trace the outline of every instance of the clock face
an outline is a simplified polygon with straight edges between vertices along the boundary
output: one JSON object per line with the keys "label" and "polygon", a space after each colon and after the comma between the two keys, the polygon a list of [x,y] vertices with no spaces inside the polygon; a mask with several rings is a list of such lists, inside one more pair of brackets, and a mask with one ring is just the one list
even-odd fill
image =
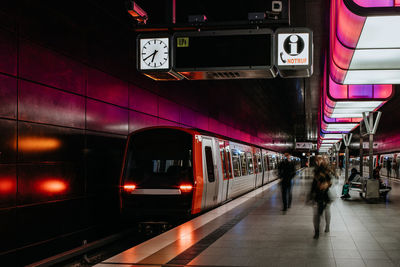
{"label": "clock face", "polygon": [[150,38],[148,39],[140,39],[140,55],[139,53],[140,61],[140,70],[159,69],[169,69],[169,38]]}

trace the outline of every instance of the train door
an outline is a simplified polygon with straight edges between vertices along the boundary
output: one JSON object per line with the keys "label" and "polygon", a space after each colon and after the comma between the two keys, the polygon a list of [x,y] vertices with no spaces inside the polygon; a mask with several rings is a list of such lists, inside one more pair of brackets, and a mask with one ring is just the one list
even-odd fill
{"label": "train door", "polygon": [[218,171],[216,163],[216,151],[215,146],[211,138],[203,137],[202,147],[203,153],[203,173],[205,180],[206,189],[204,205],[206,208],[215,206],[217,204],[218,186]]}
{"label": "train door", "polygon": [[269,175],[269,169],[268,162],[268,158],[266,153],[263,153],[263,159],[264,171],[263,184],[264,184],[268,183]]}
{"label": "train door", "polygon": [[260,187],[263,183],[263,171],[262,164],[261,159],[262,161],[262,156],[261,149],[255,149],[255,154],[254,161],[256,173],[256,187]]}
{"label": "train door", "polygon": [[222,175],[222,179],[219,180],[219,184],[218,203],[220,203],[226,201],[228,196],[228,192],[229,182],[232,176],[231,170],[229,146],[229,142],[220,140],[218,143],[219,145],[221,168],[221,172],[218,174]]}

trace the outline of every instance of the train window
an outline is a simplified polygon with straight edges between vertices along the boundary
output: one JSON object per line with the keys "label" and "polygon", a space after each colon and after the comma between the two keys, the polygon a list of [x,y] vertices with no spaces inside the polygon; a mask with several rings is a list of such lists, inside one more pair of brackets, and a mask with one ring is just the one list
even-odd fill
{"label": "train window", "polygon": [[247,175],[247,168],[246,157],[244,152],[241,152],[240,154],[241,170],[242,175]]}
{"label": "train window", "polygon": [[232,176],[231,170],[232,166],[231,165],[230,152],[228,147],[226,150],[227,161],[228,165],[227,163],[228,171],[227,169],[228,177],[231,178]]}
{"label": "train window", "polygon": [[192,153],[192,135],[181,131],[169,129],[157,129],[142,132],[132,135],[129,141],[124,173],[124,181],[130,181],[135,183],[139,188],[161,188],[173,186],[178,186],[183,182],[193,182]]}
{"label": "train window", "polygon": [[206,162],[207,170],[208,181],[210,182],[214,182],[215,181],[214,168],[212,152],[212,150],[210,146],[206,146],[205,149]]}
{"label": "train window", "polygon": [[226,154],[225,154],[223,142],[221,142],[220,145],[220,153],[222,165],[222,170],[224,179],[228,178],[227,177],[226,164]]}
{"label": "train window", "polygon": [[253,158],[251,153],[249,152],[247,153],[246,154],[247,160],[247,164],[248,174],[252,174],[254,173]]}
{"label": "train window", "polygon": [[240,167],[240,162],[239,164],[240,158],[239,160],[239,155],[238,151],[233,149],[232,152],[232,159],[233,173],[235,177],[237,177],[241,176]]}

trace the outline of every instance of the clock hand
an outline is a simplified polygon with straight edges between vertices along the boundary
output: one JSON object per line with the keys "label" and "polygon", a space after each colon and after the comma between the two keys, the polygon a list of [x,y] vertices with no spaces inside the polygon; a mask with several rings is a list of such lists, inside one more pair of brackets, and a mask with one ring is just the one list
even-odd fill
{"label": "clock hand", "polygon": [[158,51],[156,49],[154,53],[153,52],[153,57],[151,62],[153,62],[156,54]]}
{"label": "clock hand", "polygon": [[153,60],[154,58],[154,56],[157,51],[156,49],[154,52],[142,60],[144,61],[148,59],[149,57],[153,56]]}

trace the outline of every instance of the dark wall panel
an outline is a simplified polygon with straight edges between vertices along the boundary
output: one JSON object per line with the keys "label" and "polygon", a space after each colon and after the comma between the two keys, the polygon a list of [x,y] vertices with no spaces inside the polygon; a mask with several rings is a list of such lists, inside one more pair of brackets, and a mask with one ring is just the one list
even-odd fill
{"label": "dark wall panel", "polygon": [[113,135],[102,135],[98,133],[87,132],[86,139],[87,137],[87,163],[88,171],[87,169],[88,177],[87,188],[90,193],[95,192],[107,192],[115,190],[118,186],[120,173],[122,165],[122,159],[126,141],[126,137],[124,137]]}
{"label": "dark wall panel", "polygon": [[158,122],[159,126],[168,126],[179,127],[180,125],[181,124],[172,121],[161,119],[159,119]]}
{"label": "dark wall panel", "polygon": [[159,104],[158,113],[159,111],[159,117],[161,117],[172,121],[179,122],[180,120],[180,107],[179,105],[164,98],[159,98],[158,104]]}
{"label": "dark wall panel", "polygon": [[6,208],[15,206],[16,202],[17,185],[16,172],[16,165],[14,164],[0,164],[0,209],[2,208]]}
{"label": "dark wall panel", "polygon": [[113,133],[125,135],[129,134],[128,133],[128,110],[123,109],[116,106],[93,100],[87,99],[87,129],[92,130]]}
{"label": "dark wall panel", "polygon": [[66,210],[62,202],[58,202],[39,205],[29,206],[18,209],[17,216],[17,225],[19,230],[17,237],[18,246],[24,246],[33,243],[49,239],[62,233],[63,218],[63,214]]}
{"label": "dark wall panel", "polygon": [[[0,73],[0,117],[15,119],[16,119],[17,111],[17,101],[16,103],[17,95],[17,79],[8,76],[2,75]],[[1,59],[0,57],[0,61],[1,63]]]}
{"label": "dark wall panel", "polygon": [[[1,238],[0,247],[0,254],[4,251],[10,250],[16,248],[17,244],[16,240],[16,236],[17,226],[15,222],[16,222],[16,209],[14,208],[12,209],[7,209],[1,210],[0,208],[0,234]],[[3,260],[1,262],[2,266],[12,266],[15,264],[9,264],[11,265],[6,264]],[[1,255],[0,258],[1,260]]]}
{"label": "dark wall panel", "polygon": [[7,74],[16,75],[17,73],[17,41],[15,33],[10,32],[0,29],[0,72],[7,73]]}
{"label": "dark wall panel", "polygon": [[20,76],[24,78],[46,84],[58,88],[81,94],[85,94],[86,72],[86,67],[79,63],[58,53],[52,51],[38,46],[27,41],[22,41],[20,45],[19,67],[20,71]]}
{"label": "dark wall panel", "polygon": [[133,111],[130,111],[129,116],[129,133],[142,128],[156,126],[158,125],[158,118],[153,116]]}
{"label": "dark wall panel", "polygon": [[18,165],[18,198],[17,200],[19,205],[34,204],[51,201],[67,199],[67,198],[83,196],[85,187],[85,181],[83,177],[83,168],[81,164],[74,162],[57,162],[53,163],[43,163],[21,164]]}
{"label": "dark wall panel", "polygon": [[47,123],[64,126],[74,127],[83,129],[85,126],[85,100],[83,97],[61,91],[32,83],[31,82],[21,81],[18,100],[19,100],[19,107],[18,111],[19,115],[19,119],[43,123]]}
{"label": "dark wall panel", "polygon": [[18,143],[18,158],[19,162],[57,162],[61,161],[65,162],[82,162],[84,158],[85,141],[84,130],[73,129],[69,128],[23,122],[19,122]]}
{"label": "dark wall panel", "polygon": [[87,53],[86,46],[86,39],[84,27],[82,27],[82,20],[78,23],[73,23],[62,14],[68,13],[73,14],[76,20],[80,17],[86,18],[87,14],[85,8],[86,3],[79,1],[79,8],[77,8],[77,1],[67,1],[61,4],[57,1],[16,1],[17,2],[21,2],[19,14],[20,19],[19,24],[20,33],[21,37],[33,40],[38,41],[45,46],[50,47],[56,47],[66,53],[83,59]]}
{"label": "dark wall panel", "polygon": [[126,107],[128,106],[128,84],[103,72],[93,69],[89,69],[88,73],[87,96],[91,97],[121,106]]}
{"label": "dark wall panel", "polygon": [[151,115],[158,116],[158,96],[148,91],[144,90],[132,85],[130,85],[129,96],[129,107],[134,110],[146,113]]}
{"label": "dark wall panel", "polygon": [[17,121],[2,119],[0,119],[0,164],[11,163],[15,163],[16,161],[16,142],[17,138],[16,134],[17,130]]}
{"label": "dark wall panel", "polygon": [[89,224],[92,225],[105,224],[114,225],[119,217],[119,199],[118,195],[119,187],[119,180],[122,164],[122,160],[125,148],[126,139],[119,136],[107,135],[88,132],[87,135],[87,192],[89,196],[88,202]]}

